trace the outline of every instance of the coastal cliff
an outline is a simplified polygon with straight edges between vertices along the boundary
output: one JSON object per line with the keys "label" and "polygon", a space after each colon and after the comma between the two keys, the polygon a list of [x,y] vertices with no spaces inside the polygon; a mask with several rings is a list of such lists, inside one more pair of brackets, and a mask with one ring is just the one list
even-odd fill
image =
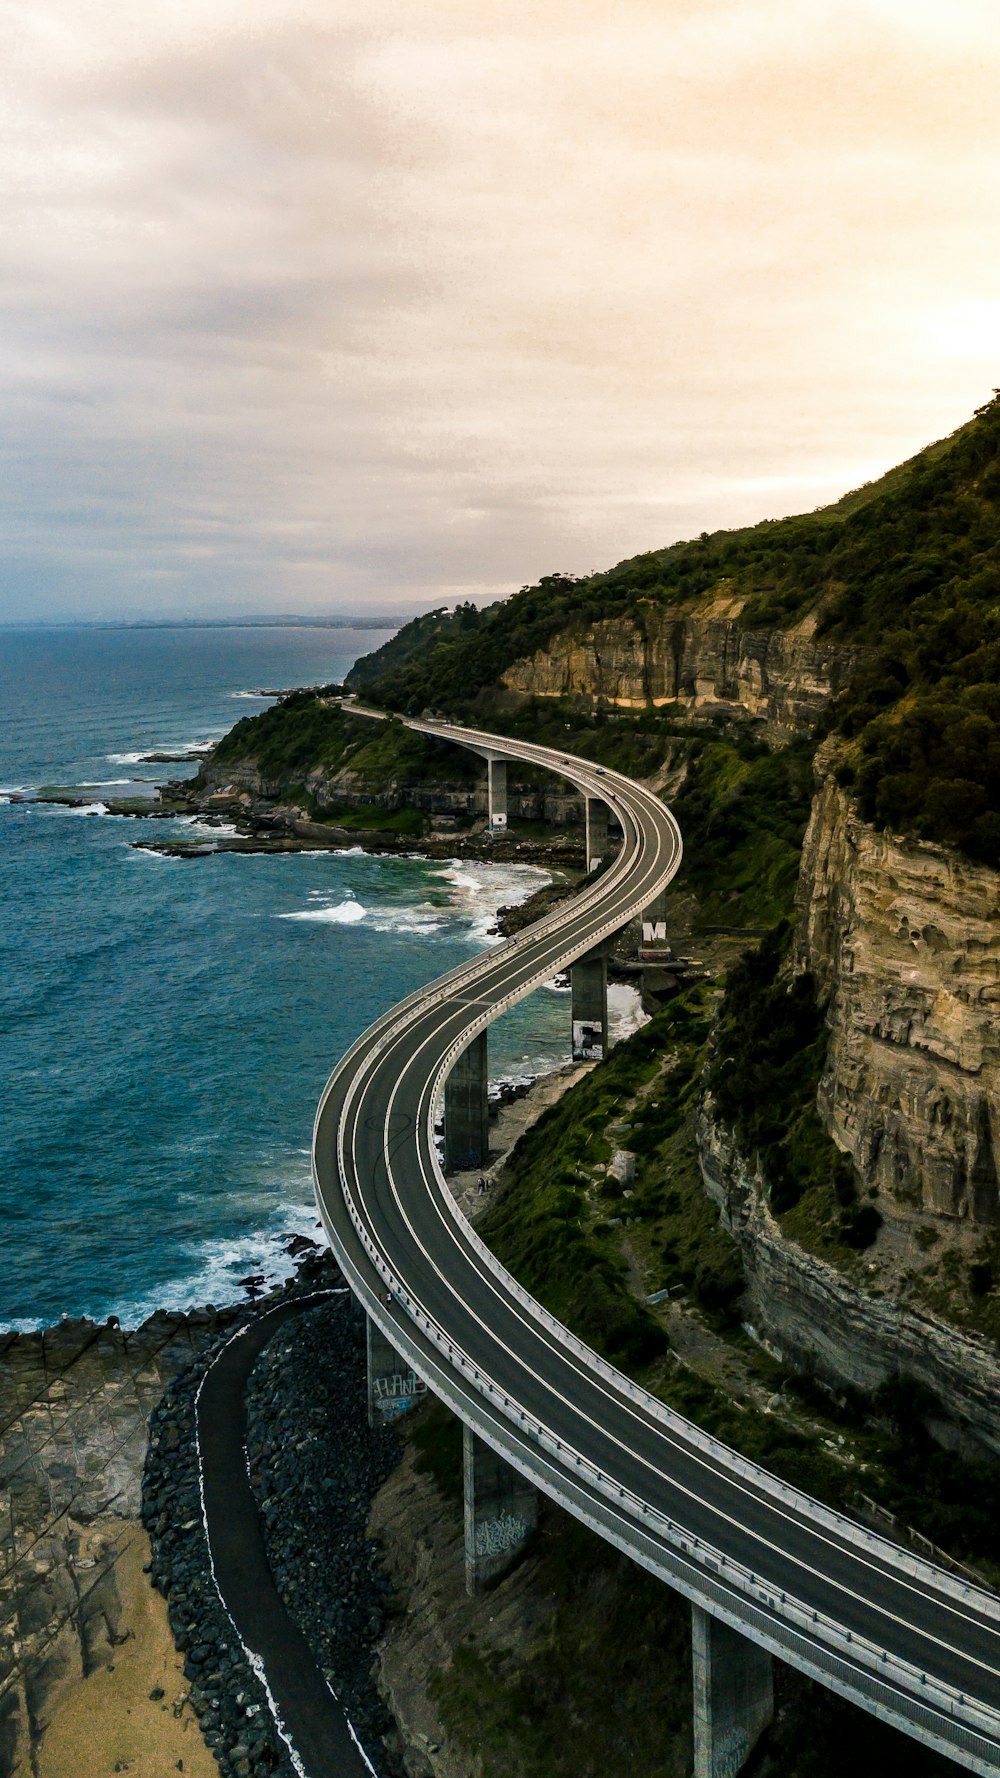
{"label": "coastal cliff", "polygon": [[691,609],[645,601],[635,614],[568,626],[551,639],[544,649],[514,663],[502,674],[504,688],[523,697],[568,698],[582,703],[627,709],[658,708],[694,721],[723,717],[760,724],[768,736],[778,741],[810,731],[833,696],[846,685],[866,653],[859,647],[817,638],[817,614],[809,613],[790,629],[742,627],[740,620],[748,598],[723,588]]}
{"label": "coastal cliff", "polygon": [[827,745],[817,758],[817,789],[803,850],[798,901],[798,966],[811,971],[827,1011],[830,1039],[818,1106],[839,1146],[850,1155],[862,1180],[901,1212],[905,1209],[992,1226],[1000,1219],[997,1164],[1000,1159],[1000,873],[943,847],[878,832],[859,817],[853,798],[835,780],[836,749]]}
{"label": "coastal cliff", "polygon": [[[444,816],[462,820],[485,819],[488,811],[485,771],[475,774],[464,769],[457,749],[450,749],[451,759],[441,757],[438,776],[423,778],[408,775],[404,767],[398,775],[373,781],[366,773],[348,767],[335,771],[316,766],[301,779],[265,776],[253,756],[220,762],[209,760],[202,771],[202,785],[207,795],[243,794],[262,811],[290,801],[321,816],[329,811],[382,810],[389,814],[412,809],[428,816]],[[559,828],[582,823],[582,799],[571,792],[522,783],[512,776],[508,784],[508,810],[511,820],[543,821]]]}
{"label": "coastal cliff", "polygon": [[[815,755],[815,792],[801,856],[793,944],[767,988],[773,1016],[795,1003],[801,1022],[789,1053],[784,1102],[774,1099],[753,1058],[741,1062],[733,1010],[722,1017],[722,1061],[705,1075],[696,1119],[702,1182],[739,1247],[745,1280],[744,1319],[783,1361],[831,1386],[874,1394],[902,1378],[926,1392],[923,1420],[943,1442],[1000,1452],[997,1159],[1000,1052],[995,1013],[1000,994],[1000,873],[949,848],[876,830],[857,810],[849,748],[831,739]],[[734,1044],[741,1085],[731,1092]],[[762,1112],[748,1102],[754,1095],[771,1106]]]}
{"label": "coastal cliff", "polygon": [[905,1304],[897,1291],[885,1289],[878,1261],[862,1261],[852,1277],[787,1237],[769,1206],[767,1181],[714,1116],[710,1095],[701,1104],[696,1132],[702,1180],[740,1251],[746,1285],[741,1311],[748,1326],[782,1362],[836,1389],[851,1388],[871,1396],[902,1377],[921,1386],[940,1408],[927,1407],[927,1418],[936,1438],[1000,1455],[1000,1398],[997,1391],[997,1351],[994,1341],[961,1330],[926,1309]]}

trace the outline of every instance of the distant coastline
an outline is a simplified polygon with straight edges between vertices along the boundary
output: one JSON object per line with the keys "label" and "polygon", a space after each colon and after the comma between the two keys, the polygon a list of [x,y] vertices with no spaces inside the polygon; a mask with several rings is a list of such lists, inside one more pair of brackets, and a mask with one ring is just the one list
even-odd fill
{"label": "distant coastline", "polygon": [[363,631],[395,631],[409,621],[412,614],[322,616],[269,615],[225,618],[182,617],[166,618],[104,618],[0,620],[0,631],[61,630],[72,629],[95,630],[153,630],[176,629],[190,630],[219,629],[309,629]]}

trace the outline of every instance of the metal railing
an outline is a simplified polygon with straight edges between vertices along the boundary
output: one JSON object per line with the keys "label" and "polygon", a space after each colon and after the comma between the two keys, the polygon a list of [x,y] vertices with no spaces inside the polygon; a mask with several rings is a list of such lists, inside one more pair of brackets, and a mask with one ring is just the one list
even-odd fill
{"label": "metal railing", "polygon": [[[363,1251],[401,1309],[445,1362],[448,1371],[488,1403],[501,1422],[548,1460],[547,1492],[571,1491],[577,1516],[588,1518],[578,1493],[598,1496],[631,1522],[629,1537],[594,1519],[595,1528],[654,1569],[668,1552],[688,1563],[700,1593],[723,1586],[731,1619],[775,1646],[790,1634],[804,1645],[784,1656],[893,1721],[910,1720],[928,1738],[951,1751],[959,1746],[981,1771],[995,1772],[1000,1764],[1000,1715],[785,1592],[778,1592],[744,1565],[696,1537],[551,1433],[496,1385],[408,1290],[369,1230],[350,1189],[345,1141],[348,1113],[378,1057],[421,1016],[454,998],[459,986],[474,986],[516,954],[540,946],[558,930],[565,934],[565,906],[490,953],[462,966],[394,1008],[355,1044],[332,1075],[317,1110],[317,1134],[330,1095],[357,1058],[367,1063],[350,1081],[338,1119],[336,1149],[345,1209]],[[447,1075],[468,1043],[500,1014],[615,931],[659,893],[677,872],[682,844],[672,816],[644,791],[640,799],[667,816],[676,835],[676,851],[660,873],[577,941],[560,944],[557,961],[548,955],[510,990],[469,1019],[436,1066],[427,1103],[427,1147],[440,1199],[459,1226],[462,1240],[530,1318],[643,1417],[659,1424],[731,1473],[857,1548],[1000,1623],[1000,1601],[803,1494],[694,1426],[588,1347],[517,1282],[474,1231],[449,1191],[432,1142],[434,1109]],[[634,789],[613,775],[610,784],[593,784],[584,762],[572,761],[574,782],[631,819],[633,830],[610,869],[583,893],[574,906],[574,925],[619,891],[643,853],[637,812],[607,792],[616,783],[627,793]],[[502,751],[564,769],[568,759],[496,737]],[[355,1276],[369,1313],[397,1344],[403,1331]],[[414,722],[409,725],[468,746],[471,732]],[[502,1453],[537,1480],[537,1463],[525,1464],[523,1452],[507,1438]],[[660,1557],[643,1556],[632,1546],[638,1534],[660,1548]],[[317,1195],[332,1239],[335,1231],[326,1213],[316,1166]],[[430,1386],[447,1398],[446,1378],[438,1374]],[[468,1395],[451,1404],[468,1418]],[[347,1270],[356,1271],[338,1239],[338,1250]],[[405,1354],[420,1372],[416,1351]],[[830,1662],[839,1662],[842,1672],[826,1671]]]}

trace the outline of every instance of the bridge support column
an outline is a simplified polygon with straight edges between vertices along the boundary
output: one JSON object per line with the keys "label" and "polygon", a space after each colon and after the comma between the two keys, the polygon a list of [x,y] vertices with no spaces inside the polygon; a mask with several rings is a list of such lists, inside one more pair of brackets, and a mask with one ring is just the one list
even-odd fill
{"label": "bridge support column", "polygon": [[488,809],[490,826],[494,828],[506,826],[508,817],[507,788],[507,759],[501,757],[487,756],[488,778]]}
{"label": "bridge support column", "polygon": [[464,1426],[464,1495],[466,1588],[470,1597],[482,1592],[489,1582],[506,1572],[537,1524],[538,1497],[536,1489],[476,1434],[470,1427]]}
{"label": "bridge support column", "polygon": [[488,1057],[487,1034],[485,1030],[476,1036],[457,1060],[445,1083],[444,1106],[444,1132],[445,1170],[449,1172],[487,1166],[489,1153]]}
{"label": "bridge support column", "polygon": [[586,796],[586,834],[585,843],[586,867],[588,872],[595,870],[608,857],[610,848],[608,829],[608,820],[609,812],[607,804],[599,798]]}
{"label": "bridge support column", "polygon": [[655,961],[671,955],[671,948],[668,942],[666,916],[667,892],[663,891],[642,912],[639,952],[641,961]]}
{"label": "bridge support column", "polygon": [[770,1653],[697,1606],[692,1606],[693,1714],[694,1729],[694,1778],[736,1778],[773,1716],[773,1679]]}
{"label": "bridge support column", "polygon": [[368,1418],[370,1427],[396,1418],[426,1392],[426,1385],[415,1374],[374,1321],[367,1317],[367,1352]]}
{"label": "bridge support column", "polygon": [[602,946],[571,965],[572,1060],[600,1060],[608,1053],[607,955]]}

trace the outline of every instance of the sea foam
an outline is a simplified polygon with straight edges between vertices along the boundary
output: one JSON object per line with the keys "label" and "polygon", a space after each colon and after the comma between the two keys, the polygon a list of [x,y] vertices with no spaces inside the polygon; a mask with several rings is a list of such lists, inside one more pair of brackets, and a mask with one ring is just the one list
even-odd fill
{"label": "sea foam", "polygon": [[358,925],[366,919],[367,911],[361,904],[354,900],[348,900],[338,904],[279,914],[275,918],[291,920],[341,925]]}

